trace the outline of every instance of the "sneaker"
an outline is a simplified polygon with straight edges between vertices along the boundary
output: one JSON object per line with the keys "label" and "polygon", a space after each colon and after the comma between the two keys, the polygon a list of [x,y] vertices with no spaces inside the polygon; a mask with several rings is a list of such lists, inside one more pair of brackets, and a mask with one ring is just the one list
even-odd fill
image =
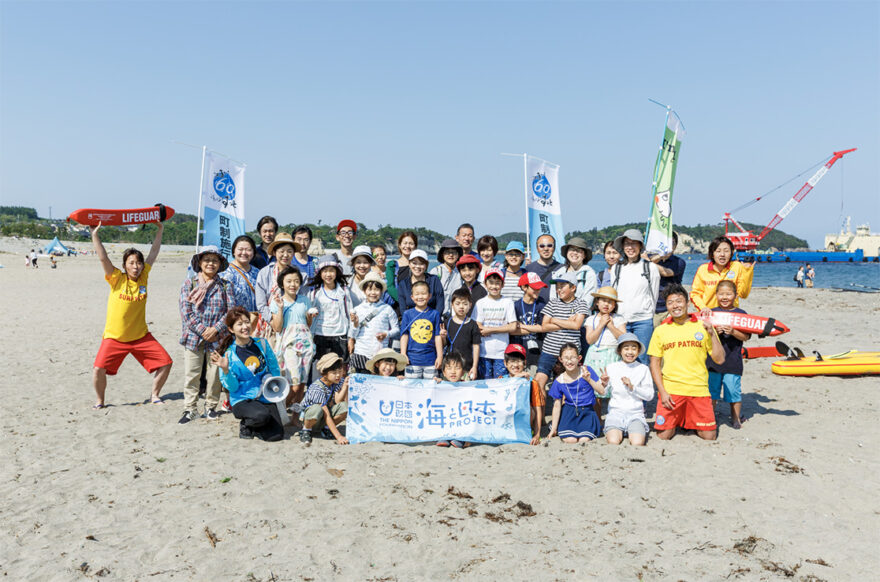
{"label": "sneaker", "polygon": [[304,430],[300,432],[300,442],[308,446],[312,443],[312,438],[311,431]]}
{"label": "sneaker", "polygon": [[229,399],[227,398],[220,403],[219,407],[221,412],[225,413],[229,413],[233,411],[232,410]]}
{"label": "sneaker", "polygon": [[187,410],[189,411],[185,411],[177,423],[182,425],[188,423],[196,418],[196,414],[192,411]]}
{"label": "sneaker", "polygon": [[328,427],[323,427],[321,433],[321,438],[327,440],[335,440],[335,437]]}
{"label": "sneaker", "polygon": [[211,408],[210,409],[206,409],[204,414],[203,417],[207,420],[215,420],[219,419],[219,414],[215,409]]}
{"label": "sneaker", "polygon": [[464,444],[462,441],[458,440],[451,440],[450,443],[452,447],[457,448],[459,449],[464,448]]}
{"label": "sneaker", "polygon": [[436,446],[443,447],[449,447],[450,445],[449,441],[445,440],[441,440],[436,443]]}
{"label": "sneaker", "polygon": [[254,431],[250,428],[243,424],[241,424],[240,427],[239,437],[242,439],[253,439],[255,436]]}

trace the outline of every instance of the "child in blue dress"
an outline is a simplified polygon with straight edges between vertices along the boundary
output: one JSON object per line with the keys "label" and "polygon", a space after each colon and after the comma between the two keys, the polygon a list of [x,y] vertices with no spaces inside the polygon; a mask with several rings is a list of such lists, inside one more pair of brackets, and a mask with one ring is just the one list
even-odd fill
{"label": "child in blue dress", "polygon": [[579,348],[575,343],[567,342],[560,348],[559,359],[564,369],[563,373],[556,377],[548,393],[555,400],[553,408],[551,425],[549,437],[559,436],[563,442],[570,444],[588,442],[598,437],[601,431],[599,420],[594,409],[595,399],[594,391],[587,378],[599,379],[598,374],[588,366],[580,366]]}

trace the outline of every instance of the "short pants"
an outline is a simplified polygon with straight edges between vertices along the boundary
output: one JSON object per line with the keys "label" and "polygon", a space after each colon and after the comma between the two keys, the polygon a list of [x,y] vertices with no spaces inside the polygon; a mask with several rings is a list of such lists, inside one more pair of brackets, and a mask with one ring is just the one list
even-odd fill
{"label": "short pants", "polygon": [[658,399],[656,411],[655,430],[661,431],[679,427],[701,431],[716,430],[715,418],[711,396],[694,396],[670,395],[675,404],[672,410],[666,408],[660,399]]}
{"label": "short pants", "polygon": [[604,427],[605,434],[610,430],[620,430],[625,435],[636,434],[645,435],[649,433],[649,428],[644,413],[627,413],[617,410],[610,410],[606,416]]}
{"label": "short pants", "polygon": [[[719,373],[709,371],[709,390],[712,400],[722,400],[728,403],[736,403],[741,402],[741,375],[729,373]],[[723,389],[723,399],[722,396],[722,387]]]}
{"label": "short pants", "polygon": [[541,353],[538,360],[538,373],[542,373],[549,377],[552,376],[553,369],[558,361],[558,357],[542,352]]}
{"label": "short pants", "polygon": [[[315,425],[309,430],[319,431],[325,426],[326,422],[324,411],[322,405],[315,404],[310,406],[300,414],[301,421],[316,420]],[[331,416],[335,418],[348,411],[347,401],[343,401],[338,403],[332,403],[328,404]]]}
{"label": "short pants", "polygon": [[433,379],[436,373],[436,370],[434,366],[422,366],[406,365],[404,372],[405,379]]}
{"label": "short pants", "polygon": [[126,356],[131,353],[145,369],[150,373],[172,363],[172,359],[152,334],[148,333],[140,339],[129,342],[122,342],[109,338],[103,339],[94,363],[94,368],[104,368],[108,375],[115,375]]}

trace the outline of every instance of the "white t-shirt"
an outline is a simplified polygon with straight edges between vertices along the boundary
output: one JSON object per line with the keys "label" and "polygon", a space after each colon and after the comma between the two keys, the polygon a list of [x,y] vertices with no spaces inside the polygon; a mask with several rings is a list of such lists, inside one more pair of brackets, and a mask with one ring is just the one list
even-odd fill
{"label": "white t-shirt", "polygon": [[[596,343],[591,345],[597,345],[600,347],[609,347],[617,345],[617,339],[606,326],[600,334],[599,338]],[[600,313],[596,313],[585,319],[584,326],[588,331],[592,331],[598,328],[601,315]],[[616,313],[611,313],[611,324],[618,329],[625,330],[625,321],[623,317]]]}
{"label": "white t-shirt", "polygon": [[[514,305],[512,300],[503,297],[496,300],[487,296],[477,301],[472,315],[474,320],[485,328],[500,327],[517,321]],[[505,350],[509,343],[509,333],[500,333],[482,337],[480,352],[480,358],[503,359]]]}
{"label": "white t-shirt", "polygon": [[[620,361],[607,365],[606,372],[609,377],[609,383],[606,389],[611,391],[608,407],[608,412],[617,411],[627,414],[644,414],[644,402],[652,399],[654,395],[654,387],[649,367],[637,361],[630,364]],[[627,377],[633,385],[633,390],[628,390],[622,381],[622,377]]]}
{"label": "white t-shirt", "polygon": [[332,336],[347,335],[350,322],[349,316],[353,309],[348,291],[339,284],[334,290],[328,290],[322,286],[313,290],[310,297],[312,305],[318,308],[318,314],[313,321],[312,328],[313,335]]}
{"label": "white t-shirt", "polygon": [[[618,281],[616,287],[620,301],[618,307],[618,311],[628,323],[653,319],[658,298],[660,277],[657,265],[649,261],[647,263],[648,278],[644,277],[645,267],[642,259],[638,262],[621,265]],[[611,274],[613,284],[616,267]]]}

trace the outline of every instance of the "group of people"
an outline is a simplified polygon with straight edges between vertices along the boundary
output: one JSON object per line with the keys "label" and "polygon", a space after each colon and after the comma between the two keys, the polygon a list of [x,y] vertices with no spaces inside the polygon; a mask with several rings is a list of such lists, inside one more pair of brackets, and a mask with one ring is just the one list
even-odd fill
{"label": "group of people", "polygon": [[811,288],[814,286],[815,272],[811,265],[807,262],[806,266],[800,265],[794,277],[794,280],[799,288],[805,288],[803,287]]}
{"label": "group of people", "polygon": [[[716,438],[715,401],[730,402],[732,427],[741,427],[741,345],[749,335],[727,327],[713,327],[708,320],[712,310],[739,311],[738,300],[750,294],[753,265],[735,261],[732,241],[720,235],[709,244],[708,261],[697,269],[690,294],[681,286],[686,262],[672,252],[664,256],[647,256],[641,232],[632,228],[602,247],[606,266],[598,272],[589,265],[593,251],[582,238],[572,237],[559,249],[563,262],[555,260],[557,241],[547,233],[537,238],[537,258],[527,262],[524,243],[512,240],[503,250],[491,234],[476,239],[473,226],[466,223],[438,247],[434,269],[414,232],[405,230],[397,239],[398,259],[390,259],[385,246],[356,245],[357,225],[352,219],[339,222],[335,231],[340,250],[318,258],[308,254],[313,234],[308,225],[280,233],[276,219],[266,215],[257,224],[259,244],[244,234],[233,241],[230,262],[214,247],[205,247],[193,256],[179,296],[184,354],[184,408],[179,424],[230,412],[240,420],[240,437],[279,440],[285,435],[281,411],[261,396],[262,381],[269,376],[284,376],[291,386],[286,404],[303,442],[310,443],[314,433],[347,444],[339,426],[347,414],[348,373],[361,373],[442,382],[518,377],[530,381],[532,444],[541,440],[547,394],[553,399],[549,436],[571,443],[593,440],[604,433],[608,442],[644,445],[649,432],[644,406],[657,392],[656,436],[671,439],[678,427],[691,430],[704,439]],[[171,367],[171,358],[147,330],[144,315],[149,272],[159,252],[163,228],[161,222],[147,258],[133,248],[123,254],[123,272],[113,267],[100,240],[98,227],[92,228],[92,240],[111,288],[104,337],[94,364],[95,408],[103,408],[107,374],[114,375],[129,352],[154,376],[151,402],[161,404],[160,393]],[[463,447],[468,443],[442,439],[437,445]],[[203,414],[197,410],[201,390],[205,401]]]}

